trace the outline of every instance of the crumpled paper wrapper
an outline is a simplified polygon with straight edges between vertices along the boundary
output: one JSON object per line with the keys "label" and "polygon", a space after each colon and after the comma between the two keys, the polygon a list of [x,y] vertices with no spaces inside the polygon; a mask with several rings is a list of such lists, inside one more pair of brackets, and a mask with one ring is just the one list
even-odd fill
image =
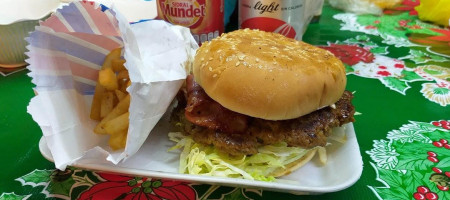
{"label": "crumpled paper wrapper", "polygon": [[[107,159],[115,164],[135,154],[142,145],[152,129],[162,116],[182,85],[186,75],[186,70],[198,47],[187,28],[171,25],[159,20],[154,20],[131,24],[119,13],[114,8],[114,4],[110,9],[92,2],[74,2],[60,9],[33,31],[27,39],[29,43],[27,47],[28,63],[29,75],[35,85],[36,96],[32,98],[28,107],[28,111],[41,128],[45,139],[54,159],[56,168],[63,169],[84,156],[103,154],[107,155]],[[123,47],[123,56],[126,61],[125,66],[129,72],[132,83],[127,90],[131,96],[129,127],[126,148],[122,150],[112,151],[108,144],[109,136],[96,134],[92,131],[98,122],[89,118],[90,109],[97,78],[105,57],[110,51],[119,47]]]}

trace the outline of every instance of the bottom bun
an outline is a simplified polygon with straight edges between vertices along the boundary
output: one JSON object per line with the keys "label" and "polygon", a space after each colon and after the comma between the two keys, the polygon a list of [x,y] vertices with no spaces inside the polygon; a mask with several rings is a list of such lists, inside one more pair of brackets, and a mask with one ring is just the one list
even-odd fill
{"label": "bottom bun", "polygon": [[314,156],[317,150],[318,149],[312,149],[302,157],[299,159],[285,166],[285,168],[281,168],[271,173],[270,176],[277,177],[278,177],[290,174],[292,172],[298,169],[310,161]]}

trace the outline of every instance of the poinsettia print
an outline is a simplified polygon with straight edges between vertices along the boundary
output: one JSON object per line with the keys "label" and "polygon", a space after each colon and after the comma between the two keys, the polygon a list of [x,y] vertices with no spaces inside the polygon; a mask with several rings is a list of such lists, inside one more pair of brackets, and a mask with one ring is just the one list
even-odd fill
{"label": "poinsettia print", "polygon": [[321,48],[325,49],[331,52],[336,56],[343,62],[346,64],[350,65],[354,65],[360,62],[371,63],[374,59],[374,55],[369,51],[363,48],[356,45],[347,45],[333,44],[329,44],[329,46],[321,46]]}
{"label": "poinsettia print", "polygon": [[84,200],[109,199],[139,199],[160,200],[164,199],[177,200],[185,200],[196,199],[197,196],[195,190],[189,185],[182,182],[148,178],[132,177],[119,175],[106,173],[97,173],[105,181],[96,184],[81,194],[79,199]]}
{"label": "poinsettia print", "polygon": [[[374,140],[373,149],[365,153],[369,154],[373,162],[370,163],[376,173],[376,178],[373,184],[368,186],[377,198],[382,200],[399,199],[433,199],[442,200],[450,199],[450,194],[449,190],[450,184],[450,129],[449,131],[450,120],[438,120],[430,122],[421,122],[411,121],[398,129],[390,131],[387,135],[387,140]],[[386,164],[391,163],[391,165]]]}

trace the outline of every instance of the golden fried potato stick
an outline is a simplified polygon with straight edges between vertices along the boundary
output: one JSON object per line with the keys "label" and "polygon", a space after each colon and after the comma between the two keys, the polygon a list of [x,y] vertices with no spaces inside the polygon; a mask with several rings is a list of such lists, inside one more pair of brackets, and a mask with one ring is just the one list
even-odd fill
{"label": "golden fried potato stick", "polygon": [[119,132],[111,135],[109,140],[108,142],[110,147],[114,150],[116,150],[124,148],[126,146],[127,130],[127,129],[124,130]]}
{"label": "golden fried potato stick", "polygon": [[99,76],[98,83],[105,87],[106,89],[110,90],[114,90],[118,89],[118,83],[116,75],[111,68],[106,68],[108,69],[103,69],[99,71]]}
{"label": "golden fried potato stick", "polygon": [[120,131],[127,130],[129,125],[129,112],[127,112],[105,123],[104,128],[108,134],[112,134],[113,135],[119,133]]}
{"label": "golden fried potato stick", "polygon": [[114,96],[113,92],[107,91],[109,92],[104,92],[102,97],[101,104],[101,118],[103,118],[108,114],[111,112],[115,105],[114,104]]}
{"label": "golden fried potato stick", "polygon": [[105,59],[103,63],[102,69],[112,68],[112,61],[115,60],[120,59],[121,53],[121,48],[117,48],[113,50],[105,57]]}
{"label": "golden fried potato stick", "polygon": [[121,101],[127,94],[119,90],[116,90],[114,91],[116,96],[119,101]]}
{"label": "golden fried potato stick", "polygon": [[101,103],[103,95],[103,94],[106,90],[104,87],[99,84],[97,84],[95,90],[91,107],[90,118],[94,120],[100,121],[102,119],[101,114]]}
{"label": "golden fried potato stick", "polygon": [[121,70],[123,71],[119,71],[117,75],[117,79],[120,79],[118,80],[123,79],[129,79],[129,74],[127,70]]}
{"label": "golden fried potato stick", "polygon": [[127,112],[129,112],[128,111],[130,104],[130,96],[129,94],[124,98],[114,107],[112,111],[101,120],[94,129],[94,132],[98,134],[107,134],[107,132],[104,128],[105,124],[109,121]]}
{"label": "golden fried potato stick", "polygon": [[124,66],[125,60],[123,59],[113,59],[111,65],[112,63],[112,69],[116,72],[122,71],[127,69]]}

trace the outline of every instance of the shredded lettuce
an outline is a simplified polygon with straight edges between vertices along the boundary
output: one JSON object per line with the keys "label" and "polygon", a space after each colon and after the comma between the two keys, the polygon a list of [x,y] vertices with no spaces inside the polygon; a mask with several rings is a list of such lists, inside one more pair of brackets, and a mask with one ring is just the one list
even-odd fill
{"label": "shredded lettuce", "polygon": [[286,143],[282,142],[272,145],[265,146],[258,149],[258,153],[250,156],[233,156],[218,151],[211,146],[208,146],[195,143],[191,137],[178,132],[169,132],[169,138],[170,140],[177,143],[168,151],[172,151],[176,149],[181,149],[179,171],[181,173],[216,176],[221,177],[244,178],[244,179],[266,181],[271,182],[277,180],[272,176],[269,175],[277,169],[283,168],[287,165],[299,159],[311,150],[315,150],[315,148],[311,149],[303,149],[299,147],[288,147]]}

